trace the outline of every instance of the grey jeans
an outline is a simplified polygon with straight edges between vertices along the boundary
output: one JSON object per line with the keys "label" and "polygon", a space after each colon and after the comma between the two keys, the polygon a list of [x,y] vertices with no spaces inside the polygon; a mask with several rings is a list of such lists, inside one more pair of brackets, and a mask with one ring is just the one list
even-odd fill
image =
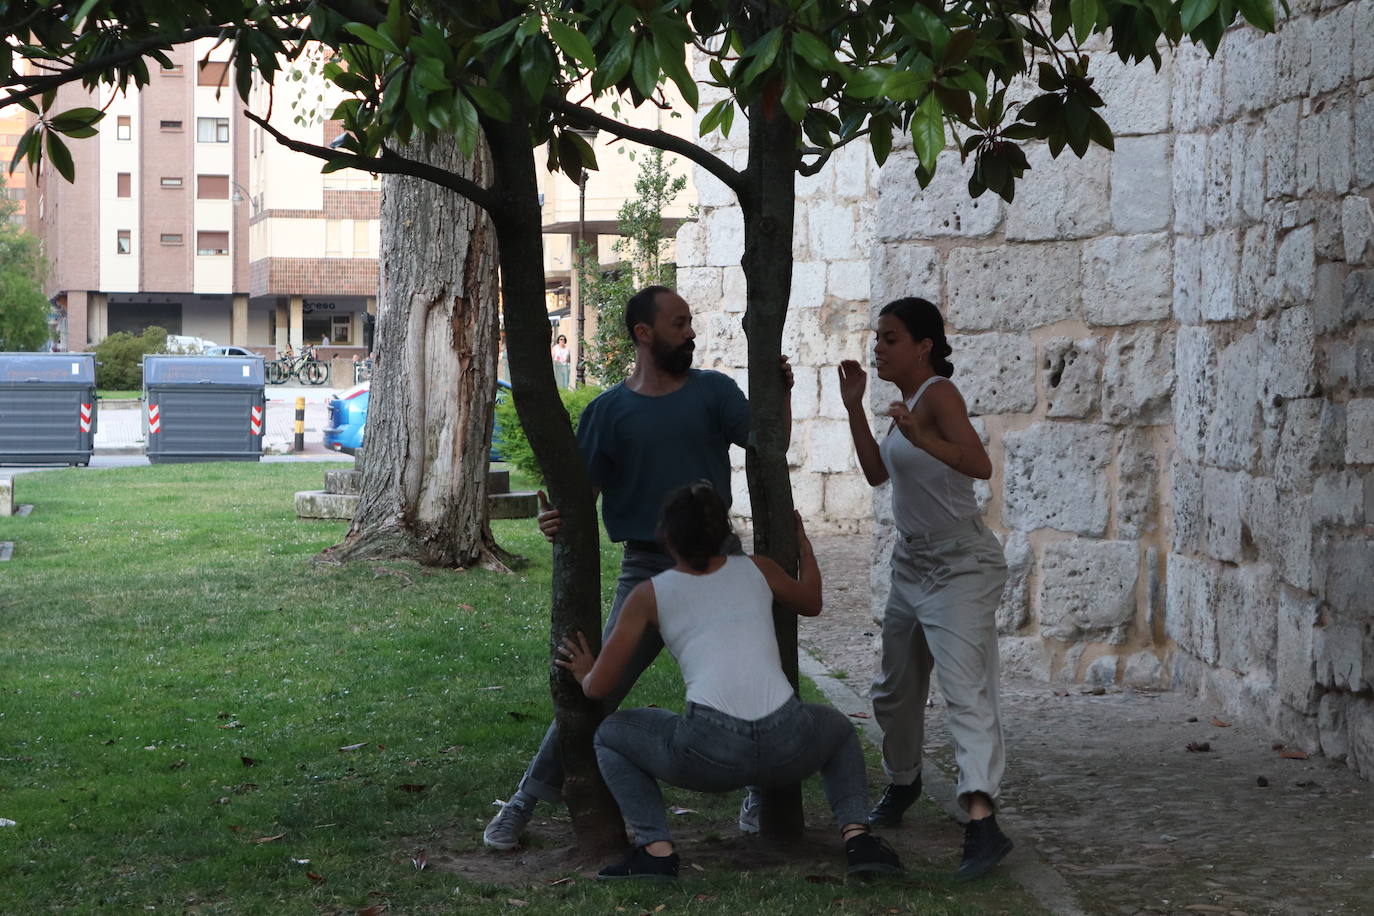
{"label": "grey jeans", "polygon": [[973,518],[951,528],[922,537],[899,536],[892,555],[891,593],[883,616],[881,668],[871,687],[875,719],[883,730],[883,766],[894,784],[910,784],[921,771],[925,713],[932,669],[938,674],[940,690],[947,703],[947,722],[959,771],[958,796],[978,791],[996,799],[1005,765],[998,692],[998,644],[995,618],[1007,572],[1002,546],[980,518]]}
{"label": "grey jeans", "polygon": [[[558,749],[558,732],[556,722],[550,725],[535,756],[531,761],[519,785],[520,790],[543,801],[560,802],[564,776]],[[616,623],[620,610],[629,594],[637,585],[672,567],[675,562],[667,554],[633,549],[627,546],[622,559],[621,570],[609,615],[604,626],[602,637],[603,644]],[[603,699],[603,708],[609,713],[617,709],[639,677],[655,660],[664,646],[657,629],[650,627],[646,631],[629,662],[615,691]],[[738,554],[743,551],[738,537],[732,534],[722,546],[722,553]]]}
{"label": "grey jeans", "polygon": [[608,717],[597,730],[595,744],[600,770],[639,846],[671,839],[658,780],[694,791],[717,792],[750,786],[765,787],[795,784],[819,770],[827,798],[839,825],[865,822],[868,808],[864,759],[855,728],[844,714],[824,705],[802,703],[794,697],[774,712],[756,721],[741,720],[706,706],[688,703],[684,716],[659,708],[624,709]]}

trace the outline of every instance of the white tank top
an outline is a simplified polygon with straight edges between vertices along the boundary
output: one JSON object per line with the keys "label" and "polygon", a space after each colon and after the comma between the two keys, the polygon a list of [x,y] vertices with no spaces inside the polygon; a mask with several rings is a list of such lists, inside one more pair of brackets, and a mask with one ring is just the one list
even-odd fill
{"label": "white tank top", "polygon": [[[896,526],[903,535],[918,536],[945,529],[978,515],[978,511],[971,478],[955,470],[910,442],[894,424],[880,445],[880,455],[892,484],[893,510]],[[925,381],[906,404],[912,411],[926,390],[933,382],[949,380],[937,375]]]}
{"label": "white tank top", "polygon": [[782,669],[771,612],[772,594],[761,572],[748,556],[729,556],[721,568],[709,574],[694,575],[674,570],[664,571],[651,580],[655,592],[660,632],[665,644],[680,666],[686,686],[686,699],[742,720],[755,721],[777,710],[795,694]]}

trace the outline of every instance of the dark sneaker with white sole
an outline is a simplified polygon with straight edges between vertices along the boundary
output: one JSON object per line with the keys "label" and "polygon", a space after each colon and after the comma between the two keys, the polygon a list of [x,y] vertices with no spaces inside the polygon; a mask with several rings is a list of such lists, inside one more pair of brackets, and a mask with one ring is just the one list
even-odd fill
{"label": "dark sneaker with white sole", "polygon": [[957,877],[967,880],[979,877],[984,874],[1004,858],[1013,849],[1014,844],[999,828],[993,814],[985,818],[969,821],[965,828],[965,836],[961,863],[957,871]]}
{"label": "dark sneaker with white sole", "polygon": [[679,878],[679,856],[675,852],[667,856],[660,857],[649,854],[644,847],[638,847],[622,861],[602,868],[597,875],[597,880],[611,880],[632,879],[652,881],[673,881]]}
{"label": "dark sneaker with white sole", "polygon": [[903,814],[920,796],[922,783],[919,773],[915,780],[909,785],[888,784],[881,797],[868,816],[868,823],[874,826],[889,827],[900,826]]}
{"label": "dark sneaker with white sole", "polygon": [[903,869],[896,853],[886,841],[871,833],[860,833],[845,841],[847,876],[851,878],[867,878],[881,875],[902,874]]}

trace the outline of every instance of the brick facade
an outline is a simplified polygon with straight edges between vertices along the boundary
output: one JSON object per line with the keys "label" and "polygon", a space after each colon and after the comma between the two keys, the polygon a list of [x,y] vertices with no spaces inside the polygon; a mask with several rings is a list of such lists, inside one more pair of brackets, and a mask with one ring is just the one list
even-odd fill
{"label": "brick facade", "polygon": [[378,288],[378,262],[374,259],[340,258],[267,258],[251,262],[249,266],[250,296],[255,297],[277,294],[329,296],[376,296]]}

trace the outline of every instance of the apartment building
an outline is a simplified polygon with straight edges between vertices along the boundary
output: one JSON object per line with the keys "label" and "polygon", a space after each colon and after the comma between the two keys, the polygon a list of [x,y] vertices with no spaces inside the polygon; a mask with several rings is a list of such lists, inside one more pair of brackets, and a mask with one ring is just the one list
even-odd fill
{"label": "apartment building", "polygon": [[[107,110],[99,136],[70,143],[78,177],[70,185],[45,162],[29,195],[28,224],[43,240],[50,267],[47,290],[59,313],[60,349],[85,350],[118,330],[136,333],[153,324],[174,333],[248,347],[270,356],[288,345],[325,344],[325,356],[366,355],[376,300],[380,186],[374,177],[347,171],[321,176],[318,160],[287,151],[244,116],[244,104],[235,93],[227,49],[206,41],[171,51],[173,66],[155,72],[148,87],[126,94],[68,86],[59,94],[58,109],[94,104]],[[329,122],[296,125],[291,105],[262,88],[251,99],[255,111],[270,112],[274,126],[317,144],[331,140]]]}

